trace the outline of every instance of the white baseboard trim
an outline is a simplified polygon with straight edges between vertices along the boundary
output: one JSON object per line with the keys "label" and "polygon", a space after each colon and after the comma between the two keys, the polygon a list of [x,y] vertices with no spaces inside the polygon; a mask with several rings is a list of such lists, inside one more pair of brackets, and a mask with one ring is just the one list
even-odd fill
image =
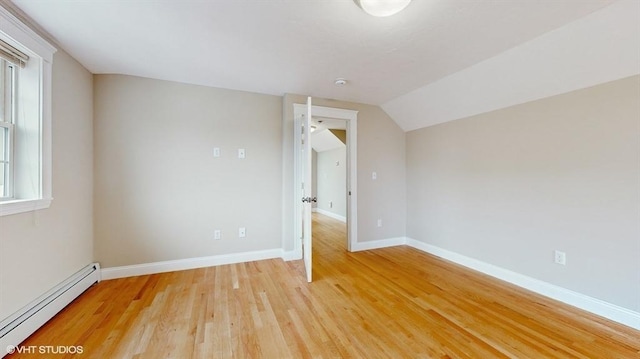
{"label": "white baseboard trim", "polygon": [[282,251],[282,259],[285,261],[299,260],[302,259],[302,250],[293,250],[291,251]]}
{"label": "white baseboard trim", "polygon": [[317,207],[315,212],[322,214],[345,223],[347,221],[345,216],[341,216],[337,214],[318,208]]}
{"label": "white baseboard trim", "polygon": [[175,271],[193,269],[214,266],[277,258],[283,258],[283,251],[280,249],[272,249],[270,250],[256,251],[221,255],[173,260],[132,265],[104,268],[101,271],[101,279],[105,280],[128,277]]}
{"label": "white baseboard trim", "polygon": [[640,330],[640,313],[576,292],[539,280],[475,259],[426,243],[411,238],[407,238],[405,243],[409,246],[483,273],[518,286],[534,292],[620,323],[636,329]]}
{"label": "white baseboard trim", "polygon": [[[469,257],[429,244],[410,238],[400,237],[356,243],[352,249],[354,252],[402,245],[406,245],[431,254],[510,283],[545,296],[609,319],[636,329],[640,331],[640,313],[576,292],[536,279]],[[115,267],[101,268],[101,279],[105,280],[158,273],[261,260],[277,258],[281,258],[286,261],[302,259],[300,251],[283,251],[279,249],[268,250],[167,261]]]}
{"label": "white baseboard trim", "polygon": [[353,252],[383,248],[396,246],[403,245],[407,242],[405,237],[396,237],[392,238],[371,241],[361,242],[357,242],[353,244],[352,248],[351,248]]}

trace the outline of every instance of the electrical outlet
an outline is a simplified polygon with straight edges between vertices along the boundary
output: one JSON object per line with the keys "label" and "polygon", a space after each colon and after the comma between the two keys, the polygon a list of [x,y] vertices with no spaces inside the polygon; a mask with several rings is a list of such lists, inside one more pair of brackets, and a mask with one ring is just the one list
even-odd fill
{"label": "electrical outlet", "polygon": [[331,201],[329,201],[329,208],[333,208],[333,202]]}
{"label": "electrical outlet", "polygon": [[238,158],[240,159],[244,159],[246,156],[245,149],[238,149]]}
{"label": "electrical outlet", "polygon": [[246,235],[246,229],[244,227],[240,227],[239,230],[238,234],[239,238],[244,238]]}
{"label": "electrical outlet", "polygon": [[555,263],[562,265],[566,265],[566,253],[555,249],[554,254]]}
{"label": "electrical outlet", "polygon": [[382,227],[382,221],[383,220],[379,219],[377,221],[377,227]]}
{"label": "electrical outlet", "polygon": [[214,233],[214,239],[216,240],[220,240],[221,238],[221,230],[215,230]]}
{"label": "electrical outlet", "polygon": [[377,172],[372,172],[372,180],[376,180],[377,178]]}
{"label": "electrical outlet", "polygon": [[220,157],[220,148],[216,147],[213,150],[213,156],[216,157]]}

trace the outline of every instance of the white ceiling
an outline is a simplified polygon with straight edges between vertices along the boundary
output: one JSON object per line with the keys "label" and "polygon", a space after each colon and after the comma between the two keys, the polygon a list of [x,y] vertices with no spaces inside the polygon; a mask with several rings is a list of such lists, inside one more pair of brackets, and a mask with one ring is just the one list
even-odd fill
{"label": "white ceiling", "polygon": [[640,74],[640,0],[623,0],[569,24],[479,63],[384,103],[382,107],[405,131],[416,129],[495,110],[596,85],[605,82]]}
{"label": "white ceiling", "polygon": [[[53,36],[62,47],[94,74],[116,73],[277,95],[293,93],[380,105],[405,129],[423,127],[411,115],[391,110],[393,101],[404,98],[410,107],[419,108],[426,97],[409,95],[454,74],[583,17],[610,4],[614,0],[528,0],[494,1],[444,0],[415,0],[400,14],[385,18],[377,18],[365,14],[350,0],[127,0],[13,0],[17,6]],[[336,87],[332,83],[337,76],[349,79],[348,86]]]}
{"label": "white ceiling", "polygon": [[345,144],[326,128],[314,130],[311,135],[311,140],[312,148],[317,152],[322,152],[339,148],[345,147]]}

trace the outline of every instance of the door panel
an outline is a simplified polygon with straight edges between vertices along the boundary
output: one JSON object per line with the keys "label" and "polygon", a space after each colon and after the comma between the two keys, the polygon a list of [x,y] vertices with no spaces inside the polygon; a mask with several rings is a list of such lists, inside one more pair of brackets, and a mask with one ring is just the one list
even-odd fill
{"label": "door panel", "polygon": [[308,96],[306,110],[302,123],[302,153],[301,157],[302,181],[303,196],[302,215],[302,234],[303,256],[306,274],[308,283],[312,281],[312,226],[311,222],[312,198],[312,172],[311,133],[311,120],[312,98]]}

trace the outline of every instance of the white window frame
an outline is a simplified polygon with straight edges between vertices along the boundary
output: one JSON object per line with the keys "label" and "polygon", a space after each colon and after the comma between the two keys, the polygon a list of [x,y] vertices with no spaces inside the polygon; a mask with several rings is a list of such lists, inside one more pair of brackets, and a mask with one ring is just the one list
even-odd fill
{"label": "white window frame", "polygon": [[6,42],[29,55],[29,66],[33,66],[32,60],[39,70],[39,92],[37,119],[29,119],[38,121],[39,133],[39,193],[29,198],[18,198],[0,201],[0,216],[10,215],[47,208],[52,204],[52,153],[51,130],[52,66],[53,56],[56,50],[53,46],[1,6],[0,7],[0,37]]}
{"label": "white window frame", "polygon": [[[5,148],[2,152],[8,157],[4,160],[0,159],[1,162],[8,162],[8,165],[3,173],[4,178],[3,179],[4,187],[3,192],[0,192],[0,201],[5,201],[13,198],[13,170],[14,172],[13,163],[13,143],[15,139],[15,126],[13,122],[13,115],[14,109],[13,104],[8,108],[10,109],[5,108],[5,121],[8,113],[11,113],[11,122],[0,121],[0,128],[4,128],[7,133],[7,137],[3,141]],[[11,102],[15,101],[14,100],[17,76],[15,69],[12,70],[11,77],[11,83],[12,87]],[[1,85],[7,87],[8,79],[4,78],[4,84]],[[10,194],[8,196],[4,196],[4,190]],[[5,92],[4,97],[3,101],[7,100]],[[4,69],[0,69],[0,71],[4,71]]]}

